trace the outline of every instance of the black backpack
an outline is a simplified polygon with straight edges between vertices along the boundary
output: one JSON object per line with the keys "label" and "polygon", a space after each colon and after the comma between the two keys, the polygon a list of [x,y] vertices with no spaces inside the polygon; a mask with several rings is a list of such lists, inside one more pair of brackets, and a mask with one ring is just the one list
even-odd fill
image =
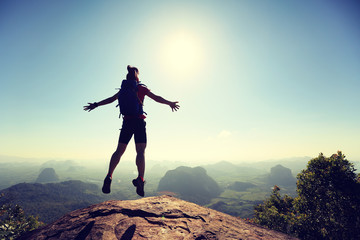
{"label": "black backpack", "polygon": [[121,86],[118,96],[118,99],[120,111],[120,115],[127,116],[132,116],[136,117],[143,114],[143,104],[137,95],[138,89],[139,84],[135,81],[131,80],[123,80]]}

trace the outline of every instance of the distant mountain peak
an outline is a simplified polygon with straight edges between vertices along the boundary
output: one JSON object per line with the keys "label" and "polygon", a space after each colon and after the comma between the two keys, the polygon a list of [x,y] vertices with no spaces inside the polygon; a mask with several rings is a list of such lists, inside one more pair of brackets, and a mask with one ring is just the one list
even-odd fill
{"label": "distant mountain peak", "polygon": [[160,181],[158,187],[158,192],[167,191],[178,193],[180,198],[186,200],[194,202],[200,204],[205,204],[209,203],[210,199],[217,196],[222,192],[216,181],[206,174],[206,170],[202,167],[195,167],[193,168],[189,167],[181,166],[173,170],[168,171],[165,175]]}
{"label": "distant mountain peak", "polygon": [[277,165],[271,168],[270,174],[268,179],[268,183],[271,185],[291,186],[296,184],[296,180],[292,174],[292,173],[291,169],[288,168],[283,166],[280,164]]}
{"label": "distant mountain peak", "polygon": [[59,177],[58,176],[53,168],[46,168],[42,170],[38,177],[36,181],[38,183],[44,183],[57,182],[59,181]]}
{"label": "distant mountain peak", "polygon": [[19,238],[19,240],[30,239],[100,239],[98,240],[124,239],[223,239],[297,239],[284,234],[247,223],[242,220],[223,213],[172,197],[163,195],[165,196],[143,198],[136,200],[118,201],[114,200],[108,201],[82,209],[74,211],[64,216],[53,223],[42,228],[26,234]]}

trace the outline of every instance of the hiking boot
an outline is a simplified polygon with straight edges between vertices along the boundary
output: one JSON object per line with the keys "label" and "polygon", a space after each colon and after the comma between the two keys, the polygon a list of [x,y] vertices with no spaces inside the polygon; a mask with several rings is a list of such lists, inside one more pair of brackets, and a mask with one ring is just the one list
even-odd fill
{"label": "hiking boot", "polygon": [[145,193],[144,192],[144,187],[145,181],[143,181],[139,176],[137,179],[133,179],[132,182],[133,184],[136,188],[136,192],[139,196],[144,197]]}
{"label": "hiking boot", "polygon": [[111,184],[112,180],[113,179],[109,176],[105,176],[107,177],[104,180],[103,186],[102,188],[102,192],[105,194],[109,194],[111,190],[110,189]]}

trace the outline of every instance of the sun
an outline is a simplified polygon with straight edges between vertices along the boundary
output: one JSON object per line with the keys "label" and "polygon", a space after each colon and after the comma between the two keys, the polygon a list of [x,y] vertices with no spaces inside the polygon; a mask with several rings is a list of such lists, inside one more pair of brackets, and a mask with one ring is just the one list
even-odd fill
{"label": "sun", "polygon": [[166,67],[168,71],[172,72],[174,75],[181,76],[188,74],[191,74],[199,70],[202,65],[204,60],[203,51],[203,47],[198,38],[193,34],[181,31],[168,36],[164,41],[161,47],[161,59],[162,65]]}

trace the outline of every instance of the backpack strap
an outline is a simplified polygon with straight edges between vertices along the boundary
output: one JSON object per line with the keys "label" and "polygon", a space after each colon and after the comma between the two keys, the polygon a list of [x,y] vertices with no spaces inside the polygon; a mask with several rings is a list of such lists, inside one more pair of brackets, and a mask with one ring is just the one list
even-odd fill
{"label": "backpack strap", "polygon": [[[117,91],[118,89],[118,95],[119,93],[121,88],[116,88]],[[118,101],[118,105],[117,103],[116,108],[119,107],[120,109],[119,103]],[[119,112],[119,118],[121,118],[121,114],[122,115],[120,111],[119,110],[120,114]]]}

